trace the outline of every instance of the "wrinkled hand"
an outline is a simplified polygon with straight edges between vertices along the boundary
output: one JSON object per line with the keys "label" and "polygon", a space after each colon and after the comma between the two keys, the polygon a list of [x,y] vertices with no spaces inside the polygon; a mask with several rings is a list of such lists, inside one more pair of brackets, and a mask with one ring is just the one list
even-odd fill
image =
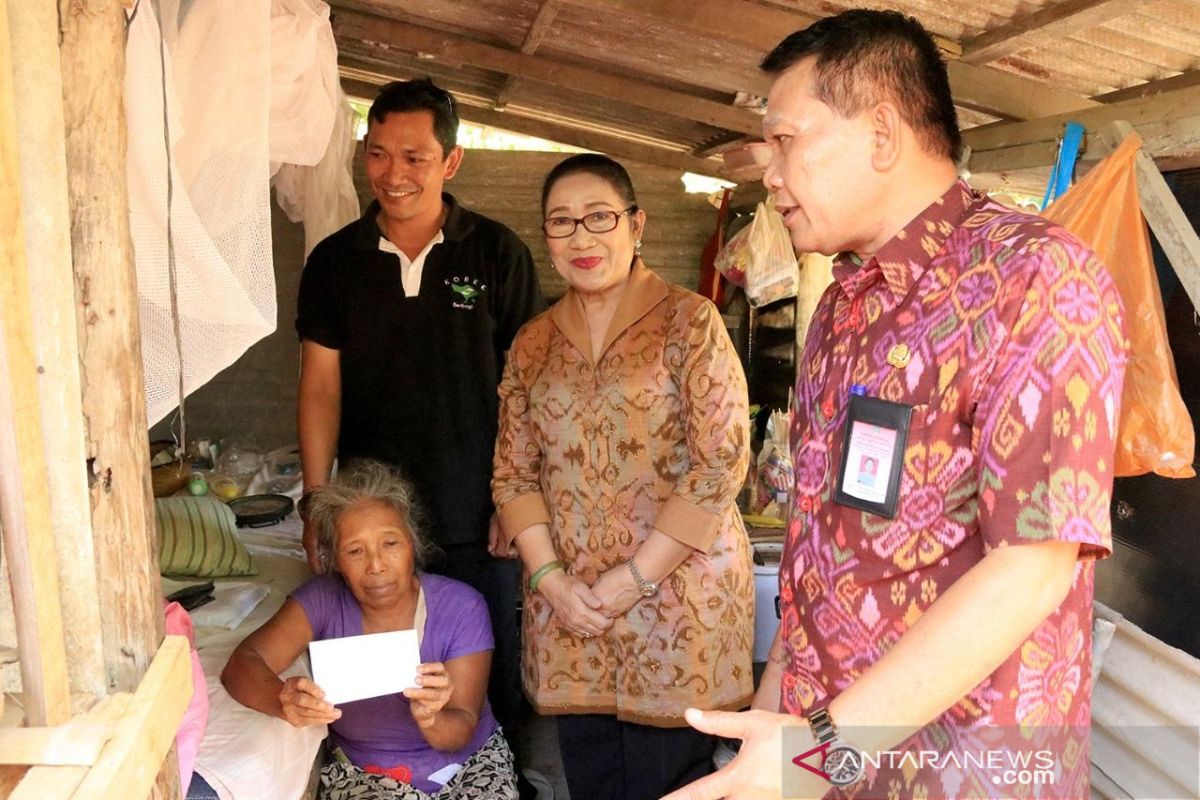
{"label": "wrinkled hand", "polygon": [[323,574],[324,570],[319,560],[317,540],[317,531],[316,526],[311,523],[306,521],[304,525],[302,541],[308,564],[313,573],[317,575]]}
{"label": "wrinkled hand", "polygon": [[[723,768],[666,796],[662,800],[777,800],[782,796],[783,765],[781,761],[783,728],[803,723],[797,717],[763,711],[727,712],[688,709],[684,715],[695,730],[722,737],[741,739],[742,745],[739,754]],[[804,776],[804,793],[788,797],[821,798],[831,787],[815,775]]]}
{"label": "wrinkled hand", "polygon": [[294,676],[285,680],[280,690],[279,699],[284,719],[297,728],[313,725],[327,725],[340,718],[342,712],[324,700],[324,691],[308,677]]}
{"label": "wrinkled hand", "polygon": [[494,558],[517,558],[518,554],[504,534],[497,514],[493,513],[489,524],[488,551]]}
{"label": "wrinkled hand", "polygon": [[627,564],[621,563],[603,573],[591,587],[593,592],[601,602],[600,611],[611,620],[624,615],[639,601],[643,598],[634,580]]}
{"label": "wrinkled hand", "polygon": [[421,663],[417,671],[418,688],[407,689],[402,693],[409,699],[411,712],[419,727],[425,728],[433,724],[438,713],[445,707],[451,696],[454,687],[443,663],[439,662]]}
{"label": "wrinkled hand", "polygon": [[544,576],[538,584],[538,592],[546,597],[559,621],[572,632],[585,638],[601,634],[611,626],[612,620],[600,612],[601,601],[587,584],[580,579],[561,570],[557,570]]}

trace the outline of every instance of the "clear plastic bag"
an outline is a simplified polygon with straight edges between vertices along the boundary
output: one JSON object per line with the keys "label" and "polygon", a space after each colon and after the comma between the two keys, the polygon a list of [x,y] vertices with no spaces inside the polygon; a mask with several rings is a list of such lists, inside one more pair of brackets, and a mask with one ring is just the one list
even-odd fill
{"label": "clear plastic bag", "polygon": [[786,521],[794,474],[789,441],[791,412],[774,411],[768,421],[765,440],[758,456],[755,508],[759,514]]}
{"label": "clear plastic bag", "polygon": [[768,199],[758,204],[753,221],[745,228],[732,237],[718,256],[715,265],[730,282],[744,288],[749,302],[752,306],[759,307],[795,295],[799,287],[799,271],[795,253],[781,215],[775,210],[772,199]]}

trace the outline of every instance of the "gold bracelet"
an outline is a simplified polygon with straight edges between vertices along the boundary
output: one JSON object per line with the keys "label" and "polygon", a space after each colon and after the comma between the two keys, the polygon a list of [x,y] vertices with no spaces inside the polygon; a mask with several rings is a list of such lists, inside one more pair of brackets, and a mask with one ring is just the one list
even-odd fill
{"label": "gold bracelet", "polygon": [[536,593],[537,587],[544,576],[556,570],[565,569],[565,567],[561,560],[556,559],[545,564],[536,570],[531,576],[529,580],[529,587],[531,594]]}

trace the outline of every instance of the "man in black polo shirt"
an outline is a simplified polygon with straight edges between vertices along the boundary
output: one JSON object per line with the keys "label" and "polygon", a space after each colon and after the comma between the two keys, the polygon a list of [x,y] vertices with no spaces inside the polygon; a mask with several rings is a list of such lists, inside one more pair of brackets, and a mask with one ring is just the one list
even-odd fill
{"label": "man in black polo shirt", "polygon": [[[519,635],[515,614],[519,575],[516,561],[492,559],[487,549],[491,517],[490,478],[498,411],[497,389],[506,352],[518,328],[542,307],[531,253],[515,233],[499,223],[464,208],[441,188],[457,171],[464,153],[456,144],[458,121],[451,97],[428,80],[388,83],[370,108],[364,169],[376,199],[360,219],[322,241],[311,253],[302,276],[296,325],[302,344],[298,428],[306,491],[327,482],[335,459],[373,458],[398,466],[416,489],[431,535],[445,554],[430,570],[467,582],[483,594],[490,608],[496,641],[490,695],[496,717],[511,735],[519,708]],[[317,572],[315,532],[306,527],[304,543],[311,567]]]}

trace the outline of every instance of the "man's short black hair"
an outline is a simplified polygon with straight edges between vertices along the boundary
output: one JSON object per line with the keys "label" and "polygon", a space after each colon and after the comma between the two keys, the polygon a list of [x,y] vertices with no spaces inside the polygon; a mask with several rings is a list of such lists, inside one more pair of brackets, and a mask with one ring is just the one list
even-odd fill
{"label": "man's short black hair", "polygon": [[443,158],[447,158],[456,145],[459,120],[451,95],[426,78],[416,80],[392,82],[382,86],[368,113],[369,122],[384,123],[388,114],[426,110],[432,114],[434,133],[443,150]]}
{"label": "man's short black hair", "polygon": [[945,64],[931,35],[915,18],[893,11],[853,9],[820,20],[786,37],[763,60],[759,68],[776,76],[808,56],[815,56],[814,91],[816,98],[846,118],[858,114],[875,103],[888,99],[896,103],[906,123],[913,128],[929,152],[945,155],[957,162],[962,143]]}

